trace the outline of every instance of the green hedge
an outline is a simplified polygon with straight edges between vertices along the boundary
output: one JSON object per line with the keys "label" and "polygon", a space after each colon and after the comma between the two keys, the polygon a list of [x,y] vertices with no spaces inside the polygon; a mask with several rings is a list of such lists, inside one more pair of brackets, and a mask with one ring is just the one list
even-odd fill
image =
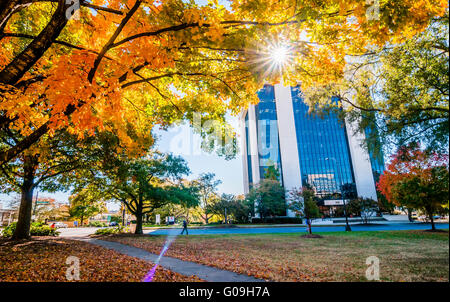
{"label": "green hedge", "polygon": [[124,230],[121,228],[115,227],[117,228],[105,228],[96,230],[95,234],[98,235],[102,235],[117,234],[122,232]]}
{"label": "green hedge", "polygon": [[300,224],[302,223],[302,219],[297,217],[272,217],[263,219],[259,218],[252,218],[252,222],[253,224],[264,223],[283,224]]}
{"label": "green hedge", "polygon": [[105,227],[108,225],[105,223],[97,221],[92,221],[94,222],[89,222],[88,226],[91,227]]}
{"label": "green hedge", "polygon": [[[57,236],[61,233],[55,229],[43,223],[32,223],[31,226],[30,231],[30,235],[33,236]],[[13,222],[3,230],[2,236],[5,237],[11,237],[13,234],[16,228],[17,222]]]}

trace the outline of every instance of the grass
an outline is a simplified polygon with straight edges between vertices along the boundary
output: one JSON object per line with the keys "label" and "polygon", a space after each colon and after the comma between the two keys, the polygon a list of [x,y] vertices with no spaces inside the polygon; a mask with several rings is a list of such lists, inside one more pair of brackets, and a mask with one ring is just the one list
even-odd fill
{"label": "grass", "polygon": [[[365,273],[367,269],[366,258],[373,255],[380,259],[380,275],[381,281],[449,281],[449,236],[447,232],[432,233],[425,231],[383,231],[361,232],[316,232],[324,238],[300,238],[305,234],[242,234],[179,236],[169,249],[165,255],[257,277],[273,281],[366,281]],[[119,235],[104,238],[135,246],[159,254],[165,241],[165,236],[154,236]]]}
{"label": "grass", "polygon": [[[52,237],[36,237],[28,241],[8,241],[0,238],[0,282],[44,282],[67,281],[66,272],[70,265],[66,264],[66,259],[70,256],[78,257],[80,262],[80,281],[97,282],[120,282],[141,281],[154,264],[132,257],[120,254],[114,251],[93,245],[88,243]],[[153,280],[162,282],[167,281],[199,281],[198,277],[189,277],[158,267]]]}

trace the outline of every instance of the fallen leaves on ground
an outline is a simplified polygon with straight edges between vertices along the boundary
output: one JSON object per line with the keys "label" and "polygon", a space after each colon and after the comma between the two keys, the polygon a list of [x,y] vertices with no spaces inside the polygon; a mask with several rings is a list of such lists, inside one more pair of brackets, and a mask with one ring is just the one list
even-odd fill
{"label": "fallen leaves on ground", "polygon": [[[0,241],[0,282],[21,281],[45,282],[50,281],[67,281],[66,272],[73,262],[66,263],[68,256],[78,257],[80,262],[80,281],[99,282],[140,282],[155,264],[119,253],[114,251],[87,243],[67,239],[43,237],[44,238],[34,238],[28,241]],[[196,276],[185,276],[158,266],[153,281],[158,282],[169,282],[202,281]]]}

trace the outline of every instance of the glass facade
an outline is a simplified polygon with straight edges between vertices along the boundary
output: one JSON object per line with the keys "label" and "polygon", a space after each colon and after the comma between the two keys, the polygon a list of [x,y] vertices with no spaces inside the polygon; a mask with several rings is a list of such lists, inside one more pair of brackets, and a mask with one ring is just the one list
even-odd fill
{"label": "glass facade", "polygon": [[331,194],[340,193],[342,186],[356,188],[355,181],[349,148],[345,125],[340,122],[336,113],[327,113],[320,117],[314,116],[308,113],[309,107],[304,102],[299,87],[291,87],[293,106],[301,175],[303,187],[308,183],[318,196],[332,199]]}
{"label": "glass facade", "polygon": [[[345,123],[340,120],[336,111],[325,112],[318,116],[309,113],[309,107],[304,101],[299,87],[290,87],[294,117],[293,126],[297,140],[293,139],[292,144],[297,144],[301,180],[302,186],[310,185],[318,197],[324,200],[329,199],[341,199],[341,191],[345,194],[345,199],[355,198],[359,194],[365,196],[374,192],[363,187],[364,192],[357,192],[354,172]],[[279,114],[285,114],[277,111],[274,86],[266,85],[258,92],[259,104],[254,106],[255,112],[258,150],[251,150],[249,125],[253,121],[249,120],[249,114],[245,113],[245,137],[247,144],[247,165],[249,188],[260,179],[252,172],[252,159],[258,163],[260,178],[264,180],[267,170],[274,166],[278,171],[279,180],[283,186],[283,164],[288,165],[288,163],[282,163],[279,139],[278,118],[284,118]],[[384,170],[384,160],[381,152],[375,156],[374,152],[369,152],[370,160],[374,179],[376,183]],[[300,187],[300,180],[293,180],[291,186],[295,181]],[[288,154],[288,159],[296,154]],[[252,157],[251,151],[256,155]],[[290,146],[286,146],[287,152]],[[278,100],[282,102],[286,100]]]}
{"label": "glass facade", "polygon": [[245,116],[245,133],[246,145],[247,167],[248,175],[249,187],[251,188],[253,184],[253,179],[252,168],[250,143],[249,128],[248,111]]}
{"label": "glass facade", "polygon": [[[384,172],[385,167],[384,158],[382,150],[381,150],[375,155],[374,151],[369,149],[369,154],[372,170],[375,183],[377,183],[381,174]],[[367,135],[372,131],[369,127],[365,129],[366,135]]]}
{"label": "glass facade", "polygon": [[267,168],[274,166],[278,170],[280,183],[282,183],[282,168],[280,154],[277,118],[277,114],[275,97],[274,86],[266,85],[257,93],[260,101],[255,107],[256,121],[258,122],[257,131],[258,143],[259,165],[261,179],[263,179]]}

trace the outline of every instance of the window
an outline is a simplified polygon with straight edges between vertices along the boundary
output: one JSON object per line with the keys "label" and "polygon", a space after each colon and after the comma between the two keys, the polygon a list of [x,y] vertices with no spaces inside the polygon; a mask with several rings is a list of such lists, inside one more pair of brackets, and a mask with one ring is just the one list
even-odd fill
{"label": "window", "polygon": [[253,184],[252,166],[251,157],[250,137],[249,134],[249,129],[248,110],[245,116],[245,123],[246,145],[247,149],[246,151],[247,159],[247,163],[248,177],[249,187],[251,188]]}
{"label": "window", "polygon": [[339,121],[337,114],[334,112],[325,113],[320,117],[312,115],[308,113],[309,107],[303,100],[299,87],[292,87],[291,91],[293,103],[295,126],[296,130],[301,174],[303,185],[309,184],[318,196],[330,198],[333,193],[340,193],[343,185],[354,185],[355,182],[354,177],[345,125]]}
{"label": "window", "polygon": [[263,180],[267,168],[274,166],[278,171],[280,176],[279,177],[280,182],[282,183],[282,170],[279,145],[279,140],[277,120],[277,115],[275,98],[274,87],[266,84],[263,89],[258,92],[258,96],[260,100],[259,104],[255,108],[257,125],[258,148],[260,176]]}

